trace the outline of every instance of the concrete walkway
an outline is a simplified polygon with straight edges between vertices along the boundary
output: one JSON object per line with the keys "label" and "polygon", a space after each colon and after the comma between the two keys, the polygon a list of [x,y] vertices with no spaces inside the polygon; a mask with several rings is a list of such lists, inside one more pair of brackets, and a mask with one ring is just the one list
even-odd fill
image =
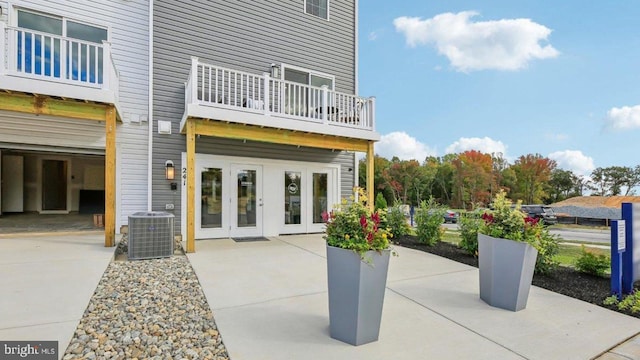
{"label": "concrete walkway", "polygon": [[51,340],[58,341],[60,358],[66,348],[102,275],[113,256],[114,248],[103,248],[104,232],[92,232],[90,233],[75,233],[40,236],[26,234],[0,237],[0,340]]}
{"label": "concrete walkway", "polygon": [[406,248],[397,248],[400,257],[391,259],[379,342],[355,347],[330,338],[327,299],[325,244],[320,235],[274,237],[268,242],[235,243],[231,240],[209,240],[196,242],[197,253],[188,255],[200,281],[231,358],[235,360],[254,359],[566,359],[592,359],[640,332],[640,320],[536,287],[532,287],[527,309],[516,313],[487,306],[478,296],[478,269],[436,256]]}

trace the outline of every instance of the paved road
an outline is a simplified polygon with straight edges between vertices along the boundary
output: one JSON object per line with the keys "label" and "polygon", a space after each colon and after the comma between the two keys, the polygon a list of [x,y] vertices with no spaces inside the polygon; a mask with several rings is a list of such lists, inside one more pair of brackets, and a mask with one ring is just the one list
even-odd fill
{"label": "paved road", "polygon": [[549,233],[559,235],[562,239],[567,240],[572,240],[588,242],[593,242],[605,244],[610,246],[611,236],[609,230],[586,230],[564,229],[552,229]]}
{"label": "paved road", "polygon": [[[591,229],[587,230],[577,229],[563,229],[554,229],[550,230],[550,233],[559,235],[563,240],[568,240],[586,242],[592,242],[605,244],[610,245],[610,230],[599,230]],[[458,224],[450,224],[448,223],[443,225],[445,228],[453,230],[458,230]]]}

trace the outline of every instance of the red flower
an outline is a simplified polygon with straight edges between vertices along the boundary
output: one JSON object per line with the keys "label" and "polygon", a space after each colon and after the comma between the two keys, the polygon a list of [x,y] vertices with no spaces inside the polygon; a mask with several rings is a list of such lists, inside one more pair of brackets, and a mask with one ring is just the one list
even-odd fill
{"label": "red flower", "polygon": [[373,233],[368,233],[367,236],[367,241],[370,245],[373,241]]}
{"label": "red flower", "polygon": [[492,214],[484,213],[483,214],[481,217],[487,224],[493,223],[494,222],[494,218]]}
{"label": "red flower", "polygon": [[540,219],[534,218],[527,216],[525,219],[525,223],[531,225],[536,225]]}
{"label": "red flower", "polygon": [[322,221],[326,223],[327,221],[328,223],[329,215],[326,211],[323,211],[321,215],[322,217]]}
{"label": "red flower", "polygon": [[363,228],[366,229],[367,225],[367,219],[365,215],[362,215],[360,219],[360,223]]}

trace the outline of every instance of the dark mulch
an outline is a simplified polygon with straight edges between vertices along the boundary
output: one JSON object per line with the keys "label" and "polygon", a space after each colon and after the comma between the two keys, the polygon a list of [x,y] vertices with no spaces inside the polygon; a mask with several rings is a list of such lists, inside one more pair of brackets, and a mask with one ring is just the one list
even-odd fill
{"label": "dark mulch", "polygon": [[[548,275],[534,275],[532,283],[533,285],[603,307],[635,317],[640,317],[640,313],[633,314],[629,311],[618,310],[617,307],[604,305],[603,300],[610,295],[610,278],[597,277],[582,273],[570,267],[559,266],[555,271]],[[450,243],[440,242],[433,246],[428,246],[419,242],[415,236],[402,236],[394,239],[394,243],[401,246],[431,253],[440,256],[462,263],[472,266],[478,267],[478,261],[477,257],[472,256],[456,246]],[[640,285],[636,282],[636,288]]]}

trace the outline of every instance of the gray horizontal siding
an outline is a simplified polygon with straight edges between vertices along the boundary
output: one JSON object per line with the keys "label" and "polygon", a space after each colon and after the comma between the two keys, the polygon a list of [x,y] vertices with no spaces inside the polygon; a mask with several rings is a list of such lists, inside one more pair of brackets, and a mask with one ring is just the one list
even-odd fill
{"label": "gray horizontal siding", "polygon": [[[170,65],[177,65],[179,69],[188,69],[190,56],[197,56],[204,60],[220,65],[257,73],[268,71],[270,63],[284,63],[336,75],[336,90],[353,93],[355,85],[355,53],[354,20],[355,2],[351,0],[337,0],[331,2],[331,20],[328,21],[303,13],[304,0],[274,1],[263,0],[251,1],[189,1],[179,2],[168,0],[161,0],[154,3],[154,62],[161,64],[164,60]],[[166,74],[175,79],[182,71]],[[184,77],[178,79],[180,83],[186,81],[187,70]],[[155,76],[163,76],[158,71]]]}
{"label": "gray horizontal siding", "polygon": [[[266,0],[244,1],[206,0],[190,1],[156,0],[154,4],[154,75],[153,82],[154,120],[172,121],[172,135],[157,135],[157,123],[154,123],[153,187],[153,210],[163,210],[167,203],[175,204],[177,231],[180,225],[180,192],[170,190],[169,184],[164,178],[164,162],[171,159],[177,168],[181,169],[181,153],[186,149],[184,135],[179,134],[179,124],[184,111],[184,84],[188,78],[192,56],[220,66],[259,74],[268,71],[271,63],[282,63],[334,75],[336,79],[336,90],[353,94],[355,90],[355,0],[331,0],[330,21],[305,14],[303,10],[304,0],[288,0],[278,1]],[[341,164],[341,196],[350,196],[354,182],[354,154],[253,142],[242,143],[237,141],[202,137],[197,140],[197,152],[224,155]]]}

